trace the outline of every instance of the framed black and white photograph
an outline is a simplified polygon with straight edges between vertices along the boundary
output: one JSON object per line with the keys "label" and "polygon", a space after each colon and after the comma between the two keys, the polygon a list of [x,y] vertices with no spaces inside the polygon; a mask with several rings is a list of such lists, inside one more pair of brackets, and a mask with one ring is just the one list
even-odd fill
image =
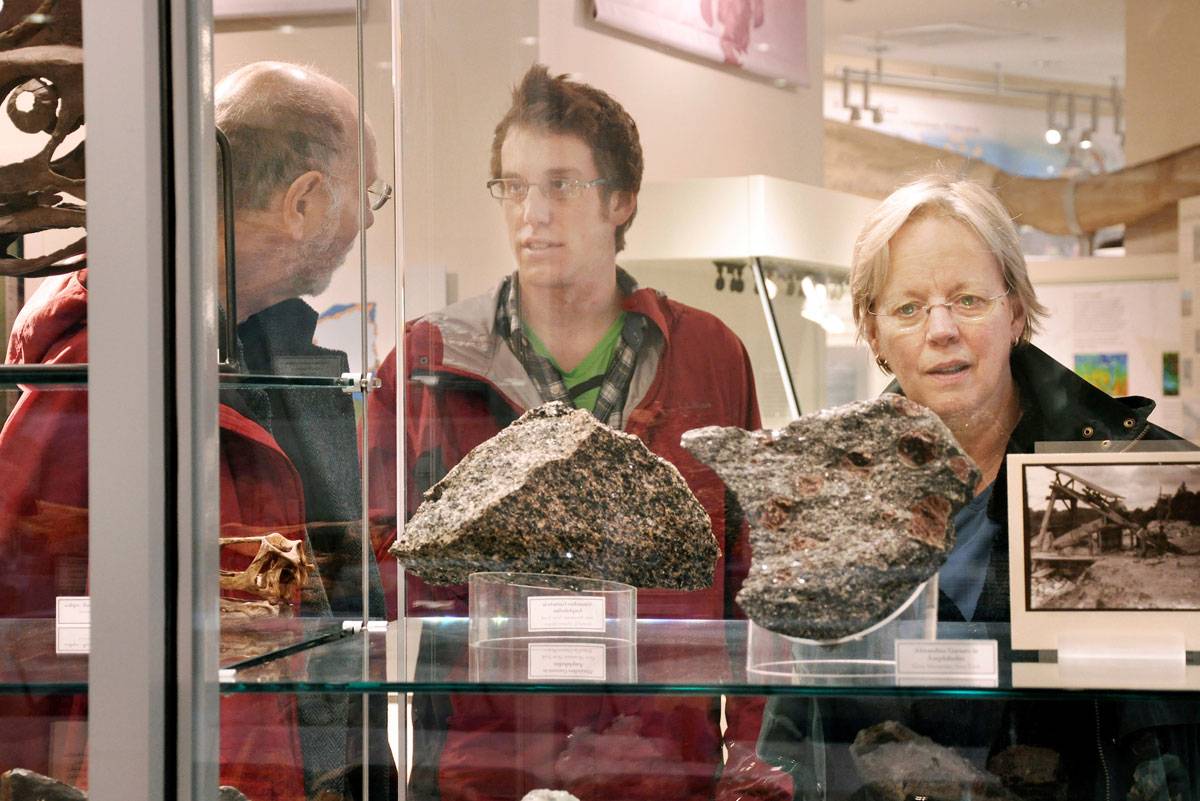
{"label": "framed black and white photograph", "polygon": [[1185,453],[1141,453],[1121,454],[1041,454],[1009,457],[1009,534],[1013,648],[1055,649],[1063,633],[1073,636],[1091,631],[1116,636],[1120,631],[1177,633],[1183,636],[1189,649],[1200,648],[1200,455]]}

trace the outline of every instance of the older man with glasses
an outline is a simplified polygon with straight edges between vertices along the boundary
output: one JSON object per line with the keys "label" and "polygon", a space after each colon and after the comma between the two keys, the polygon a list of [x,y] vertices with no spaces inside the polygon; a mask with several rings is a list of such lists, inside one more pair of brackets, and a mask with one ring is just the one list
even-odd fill
{"label": "older man with glasses", "polygon": [[[748,543],[740,521],[727,518],[724,484],[678,445],[682,432],[705,424],[758,428],[760,421],[751,368],[743,344],[719,319],[642,287],[615,263],[637,209],[644,161],[635,121],[609,94],[534,65],[514,90],[512,104],[495,129],[487,189],[500,205],[515,270],[492,291],[417,320],[406,331],[404,434],[408,516],[428,489],[475,447],[527,411],[548,401],[565,401],[615,428],[635,435],[678,468],[708,513],[722,552],[710,588],[693,592],[638,590],[638,612],[641,617],[718,619],[737,613],[732,600],[749,566]],[[722,762],[719,704],[712,698],[617,697],[601,696],[491,695],[417,696],[414,705],[413,795],[444,799],[517,799],[536,788],[565,789],[582,798],[711,799]],[[381,368],[382,388],[368,399],[374,476],[395,476],[396,361],[393,353]],[[409,576],[406,612],[413,615],[466,615],[467,587],[435,587]],[[756,704],[729,704],[730,731],[758,732]],[[395,487],[373,484],[373,508],[396,508]],[[740,743],[731,744],[729,776],[753,758],[753,749]],[[643,655],[656,649],[659,644],[638,643]],[[374,543],[382,556],[391,539]]]}

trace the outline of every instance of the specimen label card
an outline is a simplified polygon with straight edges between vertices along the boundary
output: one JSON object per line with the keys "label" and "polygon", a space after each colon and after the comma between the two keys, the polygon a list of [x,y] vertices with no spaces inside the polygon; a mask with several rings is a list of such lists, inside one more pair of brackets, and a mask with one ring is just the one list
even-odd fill
{"label": "specimen label card", "polygon": [[61,626],[56,628],[56,654],[88,654],[90,649],[90,628],[85,626]]}
{"label": "specimen label card", "polygon": [[528,647],[528,678],[532,680],[547,679],[604,681],[606,677],[606,656],[604,644],[581,643],[531,643]]}
{"label": "specimen label card", "polygon": [[605,632],[605,601],[603,597],[553,596],[532,596],[527,599],[529,632],[555,631],[588,632]]}
{"label": "specimen label card", "polygon": [[986,677],[995,676],[998,672],[998,648],[996,640],[895,640],[896,670],[898,676],[953,676]]}
{"label": "specimen label card", "polygon": [[58,596],[56,600],[56,654],[89,654],[90,638],[90,596]]}

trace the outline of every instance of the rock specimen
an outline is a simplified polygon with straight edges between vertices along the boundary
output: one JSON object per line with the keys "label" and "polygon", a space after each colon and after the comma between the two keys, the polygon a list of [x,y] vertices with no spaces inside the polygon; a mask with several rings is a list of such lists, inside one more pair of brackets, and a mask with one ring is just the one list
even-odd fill
{"label": "rock specimen", "polygon": [[580,801],[576,796],[566,791],[549,789],[538,789],[528,792],[520,801]]}
{"label": "rock specimen", "polygon": [[[15,768],[0,775],[0,801],[87,801],[88,795],[79,789],[35,772],[20,768]],[[218,801],[248,801],[245,795],[232,786],[220,786],[218,793]]]}
{"label": "rock specimen", "polygon": [[988,770],[999,778],[1005,787],[1025,801],[1056,801],[1067,798],[1068,787],[1062,775],[1060,754],[1050,748],[1020,744],[1013,744],[988,759]]}
{"label": "rock specimen", "polygon": [[953,516],[973,495],[980,473],[939,418],[925,408],[896,394],[808,414],[780,430],[749,432],[735,428],[708,427],[685,432],[682,445],[717,472],[738,499],[751,524],[753,565],[736,601],[756,623],[774,632],[822,641],[835,640],[864,630],[898,609],[920,584],[937,572],[954,543]]}
{"label": "rock specimen", "polygon": [[26,769],[15,768],[0,775],[0,801],[86,801],[87,795],[79,789]]}
{"label": "rock specimen", "polygon": [[887,721],[859,731],[850,749],[855,766],[868,791],[862,794],[873,801],[906,801],[911,798],[948,799],[972,798],[981,801],[1020,801],[1019,797],[1006,790],[997,777],[976,767],[954,751],[912,731],[899,722]]}
{"label": "rock specimen", "polygon": [[694,590],[710,585],[719,551],[708,516],[675,467],[649,451],[637,437],[609,429],[590,414],[561,403],[550,403],[532,410],[475,449],[425,494],[425,499],[390,550],[410,571],[433,584],[463,583],[470,573],[481,571],[547,573],[608,579],[638,586]]}

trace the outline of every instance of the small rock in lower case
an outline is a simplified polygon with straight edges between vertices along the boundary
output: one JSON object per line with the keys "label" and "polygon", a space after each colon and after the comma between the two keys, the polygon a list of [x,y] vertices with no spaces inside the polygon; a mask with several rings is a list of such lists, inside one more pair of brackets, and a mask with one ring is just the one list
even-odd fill
{"label": "small rock in lower case", "polygon": [[610,429],[587,412],[561,403],[550,403],[529,411],[511,425],[474,449],[425,495],[425,499],[390,551],[414,574],[433,584],[463,583],[471,573],[486,571],[545,573],[606,579],[643,587],[694,590],[710,586],[719,551],[708,515],[675,466],[650,451],[638,437]]}
{"label": "small rock in lower case", "polygon": [[749,432],[736,428],[709,427],[685,432],[682,445],[715,470],[735,494],[751,525],[752,567],[736,600],[749,617],[761,626],[778,633],[817,640],[835,640],[864,630],[896,611],[921,583],[936,574],[954,544],[953,516],[971,498],[982,475],[938,417],[924,407],[898,395],[887,395],[875,400],[848,404],[803,416],[782,429]]}
{"label": "small rock in lower case", "polygon": [[520,801],[581,801],[577,797],[566,791],[547,789],[536,789],[527,793]]}
{"label": "small rock in lower case", "polygon": [[1059,778],[1060,755],[1052,749],[1036,746],[1017,744],[1008,747],[992,756],[988,763],[988,769],[1003,780],[1006,785],[1037,785],[1055,783]]}
{"label": "small rock in lower case", "polygon": [[974,766],[951,748],[943,746],[895,721],[886,721],[858,732],[850,749],[856,770],[869,791],[865,796],[875,801],[906,801],[914,796],[935,799],[954,799],[971,798],[980,801],[1022,801],[1004,788],[999,778]]}

